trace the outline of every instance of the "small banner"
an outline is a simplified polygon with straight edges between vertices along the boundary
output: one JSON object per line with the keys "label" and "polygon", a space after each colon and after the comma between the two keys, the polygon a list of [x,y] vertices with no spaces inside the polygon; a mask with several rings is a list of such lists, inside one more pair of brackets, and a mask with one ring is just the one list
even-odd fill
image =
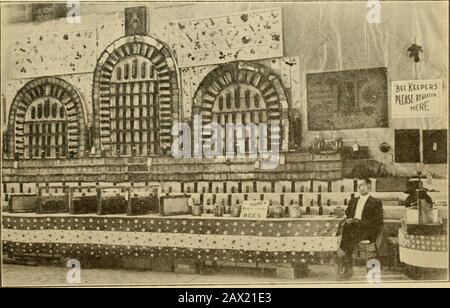
{"label": "small banner", "polygon": [[267,217],[269,205],[270,204],[266,201],[244,201],[243,204],[240,217],[242,218],[253,219],[266,219]]}

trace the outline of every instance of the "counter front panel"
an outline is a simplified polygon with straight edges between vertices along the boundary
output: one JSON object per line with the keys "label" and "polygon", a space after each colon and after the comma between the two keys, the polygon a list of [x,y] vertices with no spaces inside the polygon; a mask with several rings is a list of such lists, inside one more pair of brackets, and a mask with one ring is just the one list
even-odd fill
{"label": "counter front panel", "polygon": [[29,214],[7,214],[2,217],[3,221],[2,237],[4,253],[16,255],[25,254],[49,254],[73,258],[85,256],[146,256],[153,257],[157,256],[181,258],[188,257],[202,260],[279,263],[324,263],[338,250],[341,238],[338,234],[340,219],[324,216],[313,216],[296,219],[278,219],[254,220],[226,217],[216,217],[205,215],[201,217],[183,216],[166,217],[148,216],[131,217],[115,215],[108,216],[52,214],[45,215]]}

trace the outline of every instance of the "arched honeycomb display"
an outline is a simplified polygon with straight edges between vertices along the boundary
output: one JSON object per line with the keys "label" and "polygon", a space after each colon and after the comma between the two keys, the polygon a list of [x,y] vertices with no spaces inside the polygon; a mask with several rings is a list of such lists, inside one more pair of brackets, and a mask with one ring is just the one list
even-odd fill
{"label": "arched honeycomb display", "polygon": [[178,93],[179,89],[177,71],[173,57],[168,48],[158,41],[148,36],[128,36],[120,39],[112,44],[104,51],[99,60],[94,75],[94,129],[96,133],[96,147],[100,148],[107,156],[149,156],[165,154],[171,147],[171,133],[172,123],[178,119]]}
{"label": "arched honeycomb display", "polygon": [[80,97],[75,89],[68,83],[61,79],[53,77],[43,77],[31,81],[19,90],[13,101],[9,116],[9,128],[12,135],[9,142],[15,158],[47,158],[74,157],[83,153],[84,149],[84,140],[85,126],[84,113]]}

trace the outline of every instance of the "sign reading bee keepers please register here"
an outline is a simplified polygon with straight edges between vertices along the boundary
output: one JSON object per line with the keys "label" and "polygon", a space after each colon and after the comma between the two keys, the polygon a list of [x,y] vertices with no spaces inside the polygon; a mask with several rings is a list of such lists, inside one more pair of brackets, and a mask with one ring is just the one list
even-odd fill
{"label": "sign reading bee keepers please register here", "polygon": [[442,116],[442,81],[437,79],[435,80],[422,80],[400,81],[392,81],[392,93],[391,97],[392,105],[392,118],[411,118],[434,117],[438,117]]}

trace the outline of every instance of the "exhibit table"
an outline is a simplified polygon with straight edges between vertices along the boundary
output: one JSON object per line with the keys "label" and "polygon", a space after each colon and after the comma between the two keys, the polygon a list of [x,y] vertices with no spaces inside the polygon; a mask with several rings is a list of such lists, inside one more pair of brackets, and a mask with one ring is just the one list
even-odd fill
{"label": "exhibit table", "polygon": [[404,227],[399,230],[399,245],[400,261],[406,265],[406,275],[414,279],[432,279],[441,274],[448,269],[448,234],[422,235],[408,234]]}
{"label": "exhibit table", "polygon": [[189,215],[181,216],[161,217],[154,215],[137,216],[113,215],[80,215],[58,214],[18,214],[7,213],[2,216],[3,221],[2,228],[3,252],[9,255],[40,254],[52,254],[71,258],[91,256],[117,256],[195,258],[199,260],[229,261],[236,262],[283,263],[297,264],[302,263],[321,263],[329,259],[338,250],[341,238],[338,234],[341,219],[327,216],[306,216],[302,218],[279,218],[255,220],[207,215],[195,217]]}

